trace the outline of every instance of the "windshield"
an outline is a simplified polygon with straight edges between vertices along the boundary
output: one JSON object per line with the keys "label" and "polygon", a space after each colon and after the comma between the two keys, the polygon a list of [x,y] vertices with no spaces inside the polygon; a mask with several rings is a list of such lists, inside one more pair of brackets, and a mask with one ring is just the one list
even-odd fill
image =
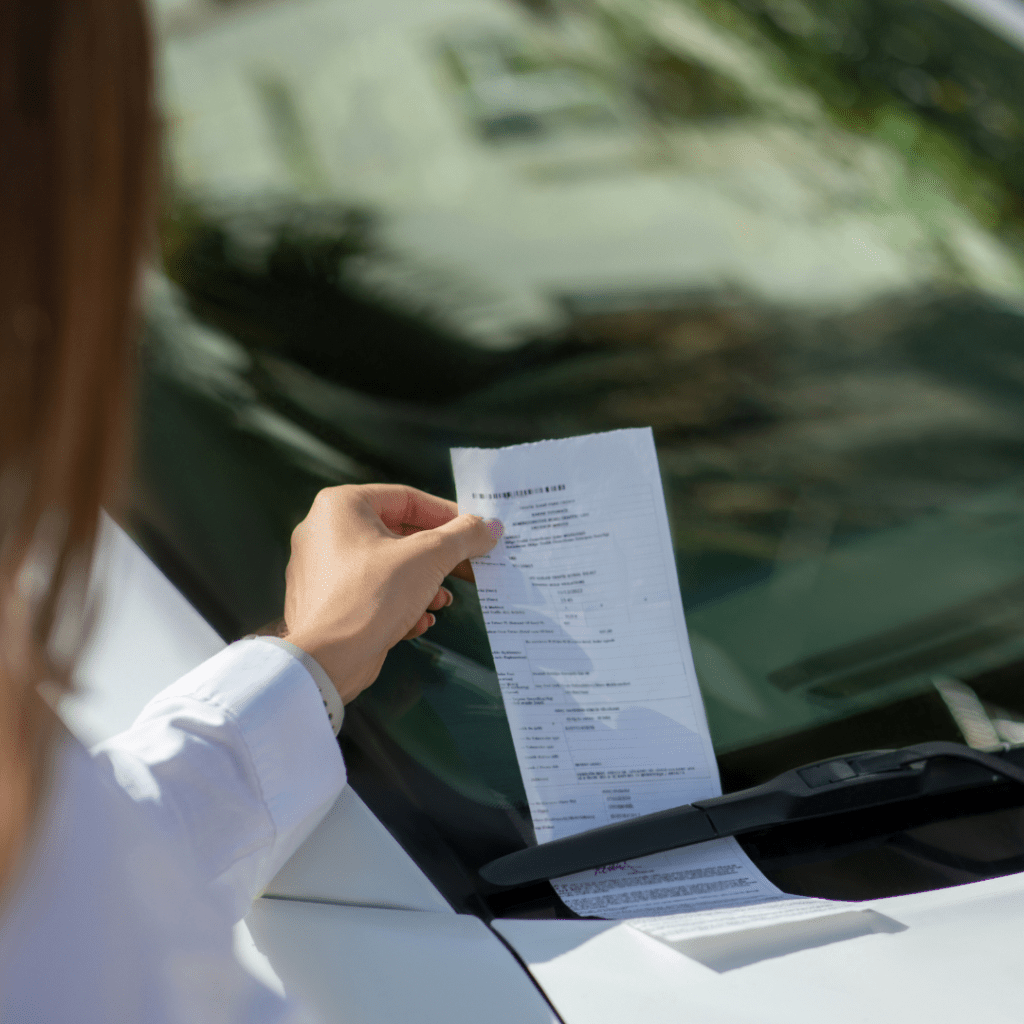
{"label": "windshield", "polygon": [[[999,36],[941,0],[785,0],[253,0],[160,0],[161,92],[167,129],[161,272],[150,281],[137,475],[129,526],[147,549],[228,639],[280,616],[289,533],[322,485],[394,479],[453,497],[449,447],[499,445],[629,426],[653,426],[695,661],[725,787],[736,788],[821,756],[930,739],[964,739],[948,680],[969,681],[998,742],[1024,739],[1024,698],[1016,681],[1024,640],[1024,55]],[[355,788],[448,894],[474,891],[474,867],[533,838],[528,811],[474,590],[455,581],[456,602],[424,639],[395,648],[379,681],[350,707],[343,738]]]}

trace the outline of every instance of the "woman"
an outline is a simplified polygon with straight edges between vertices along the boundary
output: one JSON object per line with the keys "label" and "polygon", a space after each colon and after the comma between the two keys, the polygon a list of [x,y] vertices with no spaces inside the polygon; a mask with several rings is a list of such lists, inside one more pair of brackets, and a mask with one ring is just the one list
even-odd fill
{"label": "woman", "polygon": [[345,781],[336,739],[342,705],[375,680],[389,647],[430,627],[434,612],[452,601],[441,580],[461,563],[490,549],[500,527],[458,513],[452,504],[407,488],[381,485],[324,490],[293,537],[286,596],[287,642],[247,639],[231,646],[150,702],[131,730],[87,754],[49,710],[55,695],[66,689],[87,623],[85,586],[101,504],[115,500],[124,460],[141,266],[153,237],[156,151],[149,42],[141,0],[6,0],[0,7],[0,717],[0,1019],[7,1021],[272,1021],[301,1019],[297,1009],[256,983],[233,959],[231,926],[332,805]]}

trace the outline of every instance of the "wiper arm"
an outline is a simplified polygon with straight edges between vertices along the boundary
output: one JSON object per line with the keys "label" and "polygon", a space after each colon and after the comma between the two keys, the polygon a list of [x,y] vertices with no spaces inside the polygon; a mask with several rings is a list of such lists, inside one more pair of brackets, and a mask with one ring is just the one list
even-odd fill
{"label": "wiper arm", "polygon": [[929,742],[891,751],[860,752],[790,770],[762,785],[657,813],[642,816],[511,853],[481,867],[480,876],[489,883],[505,887],[518,886],[726,836],[735,836],[777,825],[886,805],[891,803],[1009,781],[1024,785],[1024,745],[992,755],[952,742]]}

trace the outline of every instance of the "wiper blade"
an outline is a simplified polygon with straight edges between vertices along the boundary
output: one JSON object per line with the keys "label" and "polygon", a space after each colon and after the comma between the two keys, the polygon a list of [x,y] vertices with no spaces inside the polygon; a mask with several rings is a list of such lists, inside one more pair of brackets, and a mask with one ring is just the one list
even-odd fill
{"label": "wiper blade", "polygon": [[923,797],[1010,781],[1024,786],[1024,745],[993,754],[950,742],[929,742],[891,751],[860,752],[790,770],[759,786],[653,814],[645,815],[505,855],[479,869],[483,880],[502,887],[517,886],[723,837],[740,835],[777,825],[850,812]]}

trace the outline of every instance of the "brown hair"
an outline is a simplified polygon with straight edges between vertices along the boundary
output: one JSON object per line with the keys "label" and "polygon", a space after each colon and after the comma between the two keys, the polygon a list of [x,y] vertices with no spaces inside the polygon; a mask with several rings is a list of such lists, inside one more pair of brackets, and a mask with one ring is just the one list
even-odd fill
{"label": "brown hair", "polygon": [[149,36],[141,0],[1,0],[0,5],[0,887],[8,877],[26,829],[38,810],[57,729],[36,688],[43,681],[68,689],[72,662],[81,640],[85,584],[101,505],[113,497],[124,461],[131,396],[133,334],[141,263],[150,241],[155,173],[155,137]]}

